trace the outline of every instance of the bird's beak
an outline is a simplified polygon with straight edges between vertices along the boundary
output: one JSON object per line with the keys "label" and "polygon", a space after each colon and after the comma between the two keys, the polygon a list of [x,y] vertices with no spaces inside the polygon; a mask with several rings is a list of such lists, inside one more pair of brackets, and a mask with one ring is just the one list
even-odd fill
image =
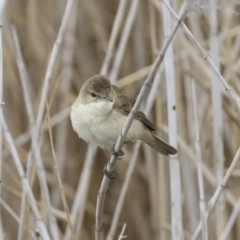
{"label": "bird's beak", "polygon": [[111,102],[113,102],[113,100],[111,96],[107,95],[106,95],[105,99],[106,99]]}
{"label": "bird's beak", "polygon": [[106,95],[104,96],[99,97],[95,100],[98,101],[106,101],[113,102],[113,100],[111,96],[110,95]]}

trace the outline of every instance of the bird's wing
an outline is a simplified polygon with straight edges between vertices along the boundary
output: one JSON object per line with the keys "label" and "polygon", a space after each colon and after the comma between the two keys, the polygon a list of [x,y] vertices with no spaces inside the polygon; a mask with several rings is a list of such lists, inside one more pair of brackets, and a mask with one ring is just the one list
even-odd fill
{"label": "bird's wing", "polygon": [[[112,84],[112,89],[114,101],[114,103],[113,107],[117,110],[128,116],[134,104],[133,103],[117,86],[113,85]],[[146,116],[145,114],[139,111],[136,113],[135,114],[135,119],[136,119],[142,122],[149,130],[154,131],[155,131],[155,129],[153,125],[150,121]]]}
{"label": "bird's wing", "polygon": [[135,118],[142,122],[148,129],[149,127],[149,130],[154,131],[155,131],[155,129],[153,125],[143,112],[138,111],[136,115],[135,114]]}

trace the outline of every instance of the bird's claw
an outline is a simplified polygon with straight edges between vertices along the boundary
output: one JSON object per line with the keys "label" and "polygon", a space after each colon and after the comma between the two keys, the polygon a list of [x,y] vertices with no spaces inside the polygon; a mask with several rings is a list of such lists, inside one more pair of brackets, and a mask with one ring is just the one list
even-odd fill
{"label": "bird's claw", "polygon": [[115,144],[111,150],[112,155],[113,155],[117,158],[118,158],[124,155],[124,152],[121,150],[118,152],[115,151]]}
{"label": "bird's claw", "polygon": [[109,171],[107,170],[107,166],[106,164],[103,170],[104,174],[104,175],[110,179],[116,179],[116,178],[118,174],[115,170],[111,171]]}

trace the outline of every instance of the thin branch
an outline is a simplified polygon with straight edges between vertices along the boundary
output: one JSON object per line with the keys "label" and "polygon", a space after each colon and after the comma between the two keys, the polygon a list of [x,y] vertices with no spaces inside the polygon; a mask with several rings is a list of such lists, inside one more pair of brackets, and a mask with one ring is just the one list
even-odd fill
{"label": "thin branch", "polygon": [[[78,10],[78,2],[76,2],[74,7],[71,11],[71,17],[68,22],[66,29],[66,33],[64,37],[63,49],[62,49],[64,69],[62,73],[62,76],[59,82],[59,87],[65,91],[69,92],[73,77],[74,77],[73,70],[72,66],[73,66],[74,49],[76,28],[77,24]],[[58,166],[61,178],[63,175],[65,167],[65,163],[67,163],[67,157],[66,159],[67,154],[69,129],[68,124],[69,119],[67,118],[57,126],[56,131],[56,156],[58,160]],[[53,188],[51,195],[52,204],[57,208],[61,205],[61,196],[58,188]],[[62,110],[68,106],[66,99],[59,98],[57,102],[58,104],[58,110]]]}
{"label": "thin branch", "polygon": [[[154,63],[150,73],[147,78],[142,87],[135,104],[128,117],[123,128],[123,129],[118,138],[115,147],[115,152],[119,152],[124,141],[126,135],[134,119],[135,114],[133,113],[137,112],[140,106],[141,102],[142,102],[147,91],[151,85],[156,72],[159,66],[164,58],[164,56],[168,47],[176,33],[180,25],[186,14],[185,10],[183,14],[182,14],[180,19],[174,27],[172,32],[169,38],[165,43]],[[98,195],[97,202],[96,215],[95,238],[97,240],[103,239],[102,238],[102,214],[106,192],[110,181],[110,179],[105,176],[104,175],[102,182]],[[110,160],[107,165],[107,171],[109,172],[113,172],[114,170],[114,166],[117,159],[113,154]]]}
{"label": "thin branch", "polygon": [[[78,236],[81,236],[81,231],[85,209],[86,202],[88,190],[89,190],[90,176],[92,169],[95,157],[97,151],[97,147],[93,146],[89,146],[84,163],[81,176],[78,183],[78,186],[74,200],[71,211],[71,218],[74,226],[78,223]],[[113,53],[113,49],[116,42],[118,33],[120,29],[121,23],[123,17],[127,2],[126,0],[121,0],[119,4],[116,16],[111,33],[110,39],[108,45],[107,51],[100,73],[105,75],[107,74],[111,58]],[[65,240],[68,240],[70,237],[70,232],[68,227],[65,234]]]}
{"label": "thin branch", "polygon": [[123,235],[125,231],[126,225],[126,223],[124,223],[122,230],[119,236],[118,240],[120,240],[124,238],[125,238],[127,237]]}
{"label": "thin branch", "polygon": [[113,50],[117,39],[118,34],[120,30],[121,25],[126,7],[127,3],[127,0],[120,0],[116,16],[114,22],[113,27],[111,33],[110,39],[109,41],[107,50],[105,58],[102,65],[101,74],[106,75],[107,75],[110,62],[113,54]]}
{"label": "thin branch", "polygon": [[[13,27],[13,33],[15,45],[17,56],[17,61],[20,73],[22,86],[23,87],[24,97],[25,102],[29,119],[30,127],[30,131],[32,139],[32,146],[33,154],[34,154],[37,165],[37,171],[40,182],[42,194],[43,197],[46,205],[47,211],[48,216],[50,221],[49,222],[51,233],[54,238],[58,240],[59,236],[56,219],[54,215],[52,213],[49,192],[46,179],[46,174],[44,168],[42,159],[39,144],[38,146],[37,131],[34,120],[33,111],[28,86],[29,86],[29,82],[26,71],[25,67],[20,50],[19,43],[16,32]],[[28,160],[29,160],[28,164],[32,166],[31,162],[29,162],[33,160],[29,154]],[[28,165],[28,169],[31,171],[29,168],[30,168]],[[24,218],[24,215],[21,216]]]}
{"label": "thin branch", "polygon": [[[6,1],[7,0],[1,0],[0,3],[0,108],[2,107],[3,103],[3,57],[2,38],[2,31],[3,25],[2,27],[3,16],[3,12],[5,7]],[[0,124],[0,198],[2,198],[2,127]],[[0,208],[0,232],[2,229],[2,216],[1,205]],[[4,236],[3,230],[1,235],[0,233],[0,240],[2,240]]]}
{"label": "thin branch", "polygon": [[240,197],[239,197],[236,204],[235,205],[229,218],[227,222],[226,226],[223,231],[219,239],[220,240],[225,240],[227,239],[229,234],[230,234],[231,230],[233,227],[235,223],[239,213],[240,209]]}
{"label": "thin branch", "polygon": [[[3,13],[6,2],[6,0],[2,0],[1,2],[0,0],[0,108],[2,107],[3,97],[3,56],[2,39],[2,25]],[[2,127],[0,124],[0,200],[2,197]],[[2,230],[2,216],[1,205],[0,208],[0,230]],[[4,239],[3,238],[3,234],[0,234],[0,240]]]}
{"label": "thin branch", "polygon": [[[52,116],[51,121],[51,127],[53,127],[60,123],[68,117],[70,113],[71,107],[72,106],[69,106],[64,109],[60,111],[54,115]],[[27,142],[31,139],[31,133],[28,131],[26,131],[26,132],[17,137],[14,141],[16,145],[16,146],[20,146]],[[47,130],[48,130],[48,128],[47,123],[44,122],[42,126],[42,130],[43,132]]]}
{"label": "thin branch", "polygon": [[18,216],[14,211],[8,204],[9,203],[5,202],[2,198],[0,198],[0,202],[1,204],[5,209],[12,217],[16,222],[20,222],[20,220]]}
{"label": "thin branch", "polygon": [[[83,221],[83,217],[85,212],[85,208],[88,190],[89,190],[90,179],[91,171],[92,173],[92,168],[97,150],[97,146],[89,146],[88,149],[84,162],[84,167],[83,165],[81,176],[79,179],[78,185],[72,207],[71,212],[71,218],[74,226],[76,225],[74,224],[79,224],[78,228],[83,228],[82,227]],[[70,237],[70,233],[69,229],[67,229],[64,240],[68,240]],[[79,236],[81,236],[80,233]],[[78,230],[81,231],[80,229]]]}
{"label": "thin branch", "polygon": [[207,240],[208,238],[208,228],[206,219],[204,215],[204,214],[206,210],[205,202],[204,185],[202,169],[203,167],[202,161],[202,157],[200,143],[199,130],[199,126],[197,112],[198,107],[197,104],[197,99],[196,95],[195,82],[192,81],[192,88],[193,104],[194,116],[195,128],[196,136],[195,141],[195,145],[197,160],[198,183],[199,189],[199,198],[200,196],[199,202],[199,206],[201,218],[201,220],[203,223],[202,234],[202,238],[203,240]]}
{"label": "thin branch", "polygon": [[[232,173],[236,166],[240,158],[240,146],[234,158],[225,175],[221,182],[218,186],[214,194],[208,203],[207,211],[205,213],[205,217],[207,220],[211,212],[215,206],[224,189],[230,178]],[[201,221],[198,226],[194,234],[192,239],[195,240],[197,240],[201,231],[202,227],[202,221]]]}
{"label": "thin branch", "polygon": [[134,22],[136,15],[139,2],[139,0],[132,0],[130,8],[128,14],[125,24],[124,28],[119,45],[116,55],[115,60],[113,64],[112,70],[109,77],[113,83],[117,80],[118,74],[120,69],[120,65],[122,61],[128,39]]}
{"label": "thin branch", "polygon": [[[171,235],[173,240],[178,240],[182,239],[183,232],[182,219],[182,206],[181,202],[182,196],[181,176],[180,171],[180,166],[178,154],[174,155],[169,155],[169,166],[170,188],[171,214]],[[177,148],[177,134],[178,136],[177,127],[177,123],[176,100],[175,80],[174,59],[173,45],[171,43],[164,59],[166,82],[167,104],[168,121],[169,131],[169,144]],[[163,6],[162,11],[162,15],[164,38],[166,42],[171,31],[171,19],[170,14],[167,8]],[[180,12],[185,12],[186,2],[184,2],[181,8]],[[170,2],[169,0],[166,1]]]}
{"label": "thin branch", "polygon": [[60,191],[61,196],[63,205],[66,215],[67,222],[69,227],[71,231],[71,236],[72,240],[75,240],[76,238],[75,236],[73,227],[72,222],[70,216],[69,209],[67,203],[65,194],[64,189],[61,178],[55,152],[53,144],[53,140],[52,131],[50,124],[50,119],[49,106],[46,102],[47,108],[46,106],[47,112],[48,123],[49,131],[49,135],[51,146],[53,157],[55,171],[57,178],[58,184]]}
{"label": "thin branch", "polygon": [[20,218],[18,230],[18,236],[17,240],[21,240],[23,239],[24,231],[24,225],[25,223],[26,211],[27,197],[25,193],[23,191],[21,201],[20,215]]}
{"label": "thin branch", "polygon": [[24,192],[27,195],[29,203],[34,214],[36,223],[38,227],[42,237],[45,240],[50,240],[49,234],[48,234],[46,226],[44,224],[40,214],[35,200],[29,182],[23,169],[23,167],[17,151],[13,141],[13,139],[7,125],[3,115],[2,113],[2,109],[0,109],[1,119],[1,121],[5,138],[8,143],[16,168],[18,172],[19,177],[21,181]]}
{"label": "thin branch", "polygon": [[[187,144],[179,135],[178,137],[178,143],[183,152],[184,152],[189,159],[190,160],[196,165],[197,165],[197,158],[190,147]],[[203,174],[206,179],[211,186],[214,187],[216,186],[215,176],[214,175],[208,167],[202,161],[202,166]],[[236,202],[236,200],[234,196],[230,191],[226,190],[226,195],[228,202],[231,206],[235,206]],[[161,126],[161,128],[164,132],[168,133],[168,131],[166,128],[166,127]]]}
{"label": "thin branch", "polygon": [[[186,203],[187,207],[185,215],[187,214],[188,218],[189,225],[188,229],[191,233],[194,232],[196,224],[199,220],[198,218],[199,210],[199,195],[197,194],[199,190],[196,186],[196,175],[193,169],[193,164],[190,163],[188,157],[187,159],[185,152],[184,154],[180,161],[181,161],[182,176],[183,188],[186,190],[184,194],[185,194]],[[184,74],[184,93],[186,100],[186,113],[182,114],[182,123],[180,117],[178,125],[181,126],[186,126],[186,132],[188,135],[189,147],[194,148],[195,139],[196,139],[195,135],[194,118],[193,101],[191,87],[191,80],[190,76]],[[183,63],[185,67],[189,67],[191,63],[187,58]],[[185,119],[187,122],[183,123]]]}
{"label": "thin branch", "polygon": [[[18,216],[14,211],[9,205],[7,202],[6,202],[1,198],[0,197],[0,202],[1,204],[4,208],[12,217],[19,225],[21,220]],[[28,229],[30,236],[31,234],[32,239],[34,238],[34,234],[33,230],[30,230]],[[25,229],[28,227],[24,226]],[[0,233],[0,235],[2,234],[4,233]]]}
{"label": "thin branch", "polygon": [[[199,51],[204,59],[216,75],[219,81],[220,81],[229,97],[232,101],[238,110],[238,111],[240,115],[240,104],[235,94],[231,89],[219,71],[215,65],[212,60],[197,41],[185,24],[182,21],[181,26],[188,37],[192,43]],[[169,10],[178,21],[181,19],[175,12],[168,3],[164,0],[162,0]],[[156,0],[154,3],[155,3],[158,8],[159,4]]]}
{"label": "thin branch", "polygon": [[122,88],[131,84],[135,83],[137,81],[141,80],[141,79],[146,77],[149,73],[152,67],[152,65],[150,65],[145,67],[144,67],[128,75],[123,77],[124,78],[118,79],[118,81],[114,84],[120,88]]}
{"label": "thin branch", "polygon": [[[118,201],[116,205],[113,217],[111,223],[110,229],[109,231],[106,239],[109,240],[114,239],[116,232],[120,215],[121,213],[124,202],[127,192],[129,186],[131,181],[132,175],[136,165],[138,158],[141,143],[139,140],[135,145],[134,147],[133,154],[131,158],[129,166],[128,166],[125,178],[120,194],[118,198]],[[153,80],[153,85],[149,93],[144,111],[147,116],[149,114],[151,109],[154,102],[155,96],[161,81],[160,74],[161,74],[163,69],[163,65],[161,65],[160,70],[156,75],[154,81]]]}
{"label": "thin branch", "polygon": [[[213,108],[213,131],[214,161],[215,169],[217,184],[219,184],[224,174],[224,163],[223,142],[223,124],[222,103],[221,88],[220,83],[217,79],[217,77],[213,71],[211,71],[211,92]],[[217,69],[220,69],[219,49],[218,28],[218,22],[216,6],[216,0],[211,1],[212,6],[210,10],[210,54],[213,61]],[[225,205],[224,196],[221,197],[216,207],[216,212],[215,216],[216,220],[216,237],[218,240],[220,236],[225,224],[226,219],[225,218]]]}
{"label": "thin branch", "polygon": [[60,28],[58,34],[51,53],[44,80],[41,97],[39,105],[38,113],[36,122],[37,136],[39,135],[39,132],[44,113],[46,98],[47,100],[47,95],[53,71],[57,58],[58,53],[63,40],[63,35],[66,28],[67,22],[68,19],[74,2],[74,0],[68,0],[65,9]]}

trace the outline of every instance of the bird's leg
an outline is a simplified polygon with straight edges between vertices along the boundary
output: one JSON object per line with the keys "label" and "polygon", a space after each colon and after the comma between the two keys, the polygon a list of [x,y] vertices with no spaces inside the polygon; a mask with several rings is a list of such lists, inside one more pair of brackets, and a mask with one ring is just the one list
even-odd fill
{"label": "bird's leg", "polygon": [[115,144],[114,144],[111,150],[112,156],[113,154],[116,158],[120,159],[118,158],[124,155],[124,153],[121,149],[118,153],[115,151]]}
{"label": "bird's leg", "polygon": [[104,175],[110,179],[115,179],[116,178],[118,174],[115,170],[111,171],[108,171],[107,169],[107,165],[106,164],[103,170],[104,174]]}
{"label": "bird's leg", "polygon": [[[104,173],[106,177],[108,177],[110,179],[114,179],[116,178],[118,174],[115,170],[111,171],[109,171],[107,170],[107,166],[106,164],[103,170]],[[112,155],[114,155],[118,160],[119,158],[120,157],[124,155],[124,153],[121,149],[118,153],[115,151],[115,144],[114,144],[111,150]]]}

